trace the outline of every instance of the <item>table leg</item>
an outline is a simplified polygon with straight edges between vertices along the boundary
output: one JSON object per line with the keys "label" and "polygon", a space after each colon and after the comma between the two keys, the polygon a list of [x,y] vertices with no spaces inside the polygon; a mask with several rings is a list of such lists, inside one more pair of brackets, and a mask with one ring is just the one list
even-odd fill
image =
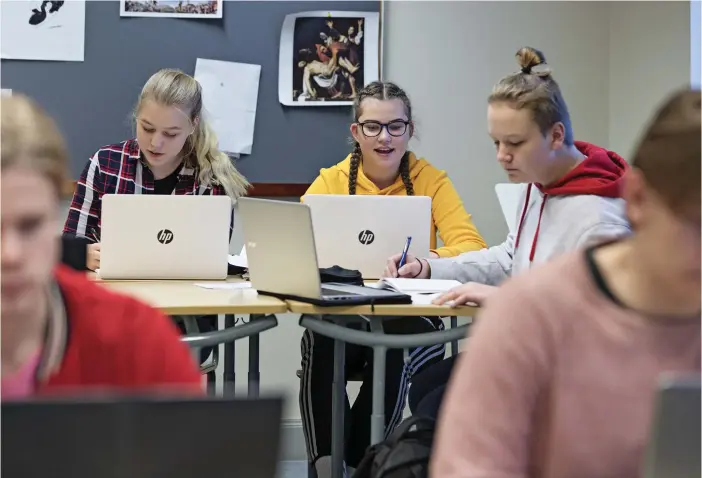
{"label": "table leg", "polygon": [[[451,354],[452,356],[457,354],[458,352],[458,341],[452,341],[450,345],[451,345]],[[457,316],[451,316],[450,319],[450,326],[451,328],[455,328],[458,326],[457,321]]]}
{"label": "table leg", "polygon": [[[233,396],[235,393],[235,341],[224,344],[224,361],[223,384],[223,396]],[[236,318],[234,314],[227,314],[225,317],[225,328],[230,328],[235,326]]]}
{"label": "table leg", "polygon": [[[381,346],[373,346],[373,372],[372,395],[372,404],[371,425],[370,444],[374,445],[384,440],[385,432],[385,414],[384,405],[386,366],[386,357],[387,347]],[[383,334],[382,317],[370,316],[370,329],[372,333]]]}
{"label": "table leg", "polygon": [[332,443],[331,456],[332,478],[343,478],[344,474],[344,462],[345,452],[344,448],[345,434],[345,420],[346,388],[345,365],[345,343],[340,340],[334,340],[334,368],[332,406]]}
{"label": "table leg", "polygon": [[[248,383],[248,398],[255,398],[259,396],[260,378],[260,369],[259,365],[260,353],[260,334],[256,334],[249,337],[249,360]],[[257,314],[250,314],[250,321],[253,321],[260,317],[264,317]]]}

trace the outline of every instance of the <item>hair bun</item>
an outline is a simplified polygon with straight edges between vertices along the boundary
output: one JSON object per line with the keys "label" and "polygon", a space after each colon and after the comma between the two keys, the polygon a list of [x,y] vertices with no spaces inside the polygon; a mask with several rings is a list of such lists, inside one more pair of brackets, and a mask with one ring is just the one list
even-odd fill
{"label": "hair bun", "polygon": [[[546,65],[546,60],[544,54],[540,51],[531,47],[522,47],[516,54],[517,61],[521,69],[521,73],[526,74],[533,74],[544,77],[551,75],[551,70]],[[537,66],[536,70],[533,69]]]}

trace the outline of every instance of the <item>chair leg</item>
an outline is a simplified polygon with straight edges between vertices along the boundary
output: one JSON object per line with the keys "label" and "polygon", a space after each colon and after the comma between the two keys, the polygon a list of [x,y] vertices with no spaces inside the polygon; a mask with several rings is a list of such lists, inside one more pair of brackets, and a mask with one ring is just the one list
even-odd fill
{"label": "chair leg", "polygon": [[207,373],[207,394],[211,396],[217,395],[216,394],[216,374],[215,370],[211,370],[211,371]]}
{"label": "chair leg", "polygon": [[[452,341],[450,345],[451,345],[451,356],[458,354],[458,341]],[[455,328],[458,326],[457,321],[457,316],[451,316],[450,319],[450,326],[451,328]]]}

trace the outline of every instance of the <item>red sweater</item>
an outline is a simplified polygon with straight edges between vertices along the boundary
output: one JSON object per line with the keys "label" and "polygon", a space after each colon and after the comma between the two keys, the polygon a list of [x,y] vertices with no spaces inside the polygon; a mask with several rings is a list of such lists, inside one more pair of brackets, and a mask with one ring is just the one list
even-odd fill
{"label": "red sweater", "polygon": [[64,266],[57,266],[55,277],[60,293],[59,307],[52,315],[40,365],[37,371],[37,394],[74,393],[84,394],[88,390],[132,392],[138,390],[153,390],[157,388],[166,392],[196,394],[204,393],[198,368],[187,345],[181,342],[179,332],[171,320],[155,309],[130,297],[110,291],[88,279],[85,274],[71,270]]}

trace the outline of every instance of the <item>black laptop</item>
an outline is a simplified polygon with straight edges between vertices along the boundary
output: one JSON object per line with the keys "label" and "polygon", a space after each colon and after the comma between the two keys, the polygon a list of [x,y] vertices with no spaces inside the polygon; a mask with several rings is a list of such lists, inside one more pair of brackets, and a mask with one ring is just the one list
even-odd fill
{"label": "black laptop", "polygon": [[200,399],[137,398],[67,400],[40,400],[2,403],[0,424],[2,440],[0,474],[5,478],[226,478],[275,478],[279,458],[282,399],[222,399],[213,397]]}

